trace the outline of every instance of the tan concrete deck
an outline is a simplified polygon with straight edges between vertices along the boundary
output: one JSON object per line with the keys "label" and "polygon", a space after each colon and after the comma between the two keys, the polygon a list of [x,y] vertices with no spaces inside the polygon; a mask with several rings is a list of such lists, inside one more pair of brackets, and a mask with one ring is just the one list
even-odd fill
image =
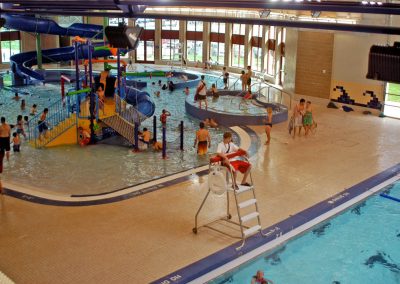
{"label": "tan concrete deck", "polygon": [[[148,283],[225,247],[236,240],[202,228],[197,236],[193,234],[194,216],[206,191],[206,177],[204,177],[121,202],[87,207],[58,207],[35,204],[5,196],[0,197],[0,270],[17,283]],[[388,118],[382,118],[330,109],[321,106],[314,109],[319,127],[315,135],[293,139],[287,134],[287,124],[273,125],[271,146],[262,146],[253,158],[255,183],[264,227],[271,225],[375,174],[399,162],[400,121]],[[225,208],[224,198],[213,196],[203,212],[203,220],[212,219],[223,213]],[[266,142],[262,126],[252,127],[261,136],[261,143]]]}

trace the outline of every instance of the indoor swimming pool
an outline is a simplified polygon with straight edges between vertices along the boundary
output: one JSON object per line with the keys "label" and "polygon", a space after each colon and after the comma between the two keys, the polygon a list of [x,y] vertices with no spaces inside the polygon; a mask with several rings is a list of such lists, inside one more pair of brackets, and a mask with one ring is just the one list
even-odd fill
{"label": "indoor swimming pool", "polygon": [[[2,175],[2,180],[11,184],[19,185],[49,193],[66,195],[94,195],[118,190],[208,164],[208,159],[204,157],[198,157],[193,146],[195,136],[195,132],[198,128],[199,120],[191,117],[185,113],[185,102],[186,96],[181,88],[171,92],[161,89],[157,83],[160,78],[153,77],[143,90],[150,94],[156,105],[155,115],[158,123],[157,138],[161,141],[161,129],[159,119],[162,109],[166,109],[171,113],[167,125],[167,159],[163,160],[160,153],[150,150],[133,153],[123,138],[113,137],[96,144],[82,148],[77,145],[35,149],[22,139],[21,154],[11,154],[10,162],[4,161],[4,171]],[[56,83],[48,83],[44,85],[25,86],[17,90],[25,93],[18,102],[11,99],[14,95],[14,90],[2,90],[0,98],[3,105],[0,106],[1,115],[5,117],[10,124],[15,124],[17,114],[28,115],[32,104],[37,104],[39,113],[54,101],[59,100],[61,95],[60,85]],[[212,141],[210,150],[211,154],[216,151],[216,146],[222,139],[222,134],[229,129],[220,126],[216,128],[209,128]],[[184,120],[184,151],[179,150],[180,133],[179,124]],[[146,127],[152,131],[153,119],[147,119],[142,123],[141,128]],[[216,81],[218,77],[207,75],[206,80],[208,85]],[[26,109],[21,112],[20,105],[22,99],[26,99]],[[234,133],[234,142],[240,144],[238,136]],[[159,98],[154,94],[157,90],[161,92]],[[195,92],[195,86],[189,92]],[[68,85],[66,89],[74,86]],[[155,82],[154,86],[151,82]]]}
{"label": "indoor swimming pool", "polygon": [[[380,283],[391,284],[400,283],[400,202],[388,199],[377,194],[367,200],[349,209],[336,217],[318,225],[312,230],[301,236],[236,268],[209,282],[211,284],[236,283],[249,283],[258,270],[264,271],[265,277],[271,280],[276,284],[307,283],[325,283],[338,284],[350,283],[354,284],[373,283]],[[400,200],[400,180],[384,188],[384,193]]]}

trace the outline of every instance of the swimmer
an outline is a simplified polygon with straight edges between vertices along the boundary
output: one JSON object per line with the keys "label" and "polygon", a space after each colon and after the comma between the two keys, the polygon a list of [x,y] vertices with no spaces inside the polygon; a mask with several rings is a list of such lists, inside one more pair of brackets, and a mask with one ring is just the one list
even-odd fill
{"label": "swimmer", "polygon": [[200,126],[199,124],[200,129],[196,131],[196,136],[193,147],[195,148],[197,144],[197,151],[198,155],[202,155],[207,154],[208,148],[210,148],[211,144],[211,141],[209,131],[205,129],[205,125],[204,122],[200,122]]}
{"label": "swimmer", "polygon": [[30,110],[30,115],[34,116],[35,114],[36,116],[37,110],[37,105],[35,104],[34,103]]}
{"label": "swimmer", "polygon": [[254,275],[251,281],[251,284],[259,284],[257,283],[264,284],[273,284],[273,281],[272,281],[268,279],[264,278],[264,274],[263,271],[259,270],[258,270],[255,276]]}
{"label": "swimmer", "polygon": [[13,146],[13,150],[14,154],[16,152],[20,152],[20,138],[18,133],[16,132],[14,132],[13,135],[13,141],[12,139]]}
{"label": "swimmer", "polygon": [[163,147],[162,143],[158,141],[154,141],[152,146],[153,148],[153,150],[158,151],[163,149]]}
{"label": "swimmer", "polygon": [[21,106],[20,104],[21,111],[24,111],[26,106],[25,99],[22,99],[21,102]]}
{"label": "swimmer", "polygon": [[187,97],[190,93],[189,87],[185,87],[184,92]]}
{"label": "swimmer", "polygon": [[18,92],[15,92],[15,94],[13,98],[12,99],[16,101],[19,101],[20,99]]}

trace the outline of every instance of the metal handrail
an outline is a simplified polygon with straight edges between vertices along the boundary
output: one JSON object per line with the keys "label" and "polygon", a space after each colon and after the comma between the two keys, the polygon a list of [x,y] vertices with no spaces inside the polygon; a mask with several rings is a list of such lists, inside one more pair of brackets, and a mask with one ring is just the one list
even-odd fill
{"label": "metal handrail", "polygon": [[268,91],[268,95],[265,97],[269,98],[267,100],[267,102],[270,102],[270,88],[272,88],[278,91],[280,95],[280,104],[282,104],[283,100],[283,94],[287,95],[289,98],[289,108],[293,107],[292,106],[292,95],[284,91],[269,84],[265,82],[263,82],[267,85],[258,90],[258,95],[259,97],[262,96],[262,92],[260,92],[264,89],[267,89]]}
{"label": "metal handrail", "polygon": [[[239,78],[234,82],[233,86],[233,90],[236,90],[235,85],[236,87],[237,82],[241,79]],[[232,90],[231,86],[229,89],[230,90]]]}

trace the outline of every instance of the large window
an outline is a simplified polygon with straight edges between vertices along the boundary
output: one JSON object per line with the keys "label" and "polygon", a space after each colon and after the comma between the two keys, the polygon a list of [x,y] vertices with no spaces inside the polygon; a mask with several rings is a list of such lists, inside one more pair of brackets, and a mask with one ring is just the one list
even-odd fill
{"label": "large window", "polygon": [[125,23],[123,24],[128,25],[128,18],[109,18],[108,22],[109,26],[117,26],[121,23]]}
{"label": "large window", "polygon": [[162,60],[179,60],[176,55],[178,55],[179,49],[180,49],[178,45],[179,43],[179,39],[162,39]]}
{"label": "large window", "polygon": [[244,67],[244,45],[237,44],[233,44],[232,47],[232,63],[231,65],[235,67]]}
{"label": "large window", "polygon": [[212,22],[211,25],[211,31],[212,33],[216,33],[225,34],[225,23],[216,23]]}
{"label": "large window", "polygon": [[224,65],[225,63],[225,23],[216,23],[212,22],[211,24],[210,43],[210,57],[213,62],[217,62],[219,64]]}
{"label": "large window", "polygon": [[275,37],[276,29],[274,26],[270,26],[268,32],[267,51],[268,49],[267,58],[267,70],[266,70],[268,75],[274,76],[275,70],[275,52],[276,42]]}
{"label": "large window", "polygon": [[153,19],[148,19],[138,18],[135,23],[135,25],[145,28],[140,38],[140,41],[137,49],[136,50],[136,61],[139,62],[147,62],[151,63],[154,62],[154,50],[155,28],[155,20]]}
{"label": "large window", "polygon": [[167,20],[163,19],[162,22],[162,30],[175,30],[179,31],[179,21],[177,20]]}
{"label": "large window", "polygon": [[251,59],[250,66],[251,64],[253,70],[260,71],[261,71],[262,67],[262,38],[263,26],[259,25],[254,25],[252,30],[251,45]]}
{"label": "large window", "polygon": [[211,42],[210,45],[210,56],[213,62],[217,62],[219,64],[224,65],[225,49],[225,43],[217,42]]}
{"label": "large window", "polygon": [[245,40],[244,36],[245,32],[245,25],[241,24],[233,24],[232,35],[232,58],[231,62],[232,62],[231,66],[243,68],[244,66],[244,54]]}
{"label": "large window", "polygon": [[20,32],[18,31],[6,30],[8,29],[1,28],[0,33],[1,31],[0,39],[1,37],[1,54],[2,52],[1,59],[2,63],[6,63],[10,62],[10,57],[15,54],[20,53]]}
{"label": "large window", "polygon": [[161,60],[169,60],[180,61],[182,54],[182,50],[179,41],[179,21],[175,20],[162,20],[161,43]]}
{"label": "large window", "polygon": [[203,41],[201,41],[187,40],[187,57],[188,61],[198,61],[202,62],[203,60],[202,52],[203,50]]}
{"label": "large window", "polygon": [[232,33],[238,35],[245,35],[245,25],[243,24],[233,24],[233,26]]}
{"label": "large window", "polygon": [[203,22],[201,21],[187,21],[187,31],[202,32],[203,30]]}
{"label": "large window", "polygon": [[186,56],[188,61],[194,61],[194,62],[198,61],[202,62],[203,60],[203,43],[202,39],[203,33],[203,22],[199,21],[187,21],[187,26],[186,39],[187,37],[186,46],[187,44],[186,52],[187,50]]}
{"label": "large window", "polygon": [[135,23],[135,25],[139,26],[145,29],[146,30],[155,30],[155,19],[152,19],[138,18]]}

